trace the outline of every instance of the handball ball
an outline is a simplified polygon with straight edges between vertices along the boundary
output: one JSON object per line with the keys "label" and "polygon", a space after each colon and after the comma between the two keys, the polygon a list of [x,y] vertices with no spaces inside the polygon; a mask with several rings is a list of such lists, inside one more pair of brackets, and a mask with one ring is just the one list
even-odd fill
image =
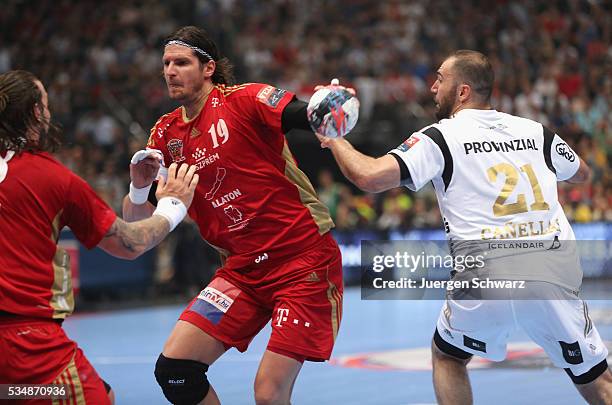
{"label": "handball ball", "polygon": [[343,137],[349,133],[357,123],[359,111],[359,102],[357,98],[344,88],[332,85],[318,90],[312,96],[307,107],[307,114],[309,123],[311,127],[316,133],[331,138]]}

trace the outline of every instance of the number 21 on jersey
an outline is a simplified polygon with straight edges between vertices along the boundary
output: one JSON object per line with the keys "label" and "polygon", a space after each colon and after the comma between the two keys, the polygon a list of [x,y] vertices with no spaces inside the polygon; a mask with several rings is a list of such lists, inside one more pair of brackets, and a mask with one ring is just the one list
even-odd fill
{"label": "number 21 on jersey", "polygon": [[544,199],[541,188],[535,173],[531,164],[525,164],[519,169],[526,174],[529,180],[535,201],[528,207],[526,203],[526,199],[525,194],[521,193],[517,195],[517,199],[515,203],[505,203],[517,185],[519,180],[519,173],[515,167],[508,163],[500,163],[489,168],[487,171],[489,181],[493,183],[497,181],[498,174],[502,173],[505,177],[505,182],[500,193],[495,201],[493,205],[493,212],[496,217],[504,216],[522,213],[529,211],[544,211],[550,209],[549,205]]}

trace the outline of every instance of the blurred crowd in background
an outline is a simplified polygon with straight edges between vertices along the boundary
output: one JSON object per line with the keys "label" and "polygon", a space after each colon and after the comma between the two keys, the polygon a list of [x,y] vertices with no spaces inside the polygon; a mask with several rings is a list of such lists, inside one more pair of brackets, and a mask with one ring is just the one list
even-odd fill
{"label": "blurred crowd in background", "polygon": [[[21,68],[33,71],[47,85],[52,112],[65,131],[65,147],[58,155],[61,161],[88,181],[118,212],[129,183],[128,162],[131,154],[145,145],[149,129],[159,116],[177,107],[168,99],[161,72],[163,38],[182,25],[197,25],[206,29],[217,42],[223,54],[234,63],[237,82],[265,82],[296,92],[301,99],[308,100],[314,86],[338,76],[342,84],[356,87],[361,103],[360,122],[349,139],[363,152],[380,155],[399,144],[413,132],[434,121],[434,107],[429,90],[440,62],[451,52],[459,48],[479,49],[491,58],[497,79],[492,101],[495,109],[540,121],[561,135],[594,170],[593,183],[581,186],[560,185],[560,198],[570,219],[577,222],[612,221],[612,178],[609,170],[612,159],[612,3],[601,0],[450,1],[348,0],[195,0],[165,1],[111,0],[107,1],[81,0],[26,1],[4,0],[0,17],[0,71]],[[417,195],[401,188],[378,195],[363,194],[346,183],[332,164],[309,174],[341,230],[368,227],[382,230],[442,227],[432,187]],[[290,140],[295,154],[299,157],[300,146],[316,144],[315,138],[302,135]]]}

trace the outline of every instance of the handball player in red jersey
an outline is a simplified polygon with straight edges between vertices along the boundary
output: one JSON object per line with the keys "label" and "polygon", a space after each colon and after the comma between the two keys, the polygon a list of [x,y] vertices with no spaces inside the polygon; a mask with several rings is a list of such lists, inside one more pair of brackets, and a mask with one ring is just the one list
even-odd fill
{"label": "handball player in red jersey", "polygon": [[334,225],[327,209],[319,200],[308,178],[297,166],[283,135],[293,128],[312,131],[307,118],[307,104],[296,99],[291,92],[268,85],[255,83],[231,85],[231,67],[204,30],[189,25],[180,29],[166,39],[163,57],[163,72],[170,97],[182,104],[179,108],[161,117],[152,129],[145,153],[147,157],[132,165],[130,193],[124,200],[124,217],[130,221],[148,217],[154,209],[155,199],[148,197],[160,164],[185,162],[196,166],[201,179],[188,215],[198,224],[202,237],[221,253],[223,264],[210,283],[185,309],[165,345],[155,367],[155,376],[167,399],[174,404],[217,404],[219,400],[206,375],[209,367],[231,347],[244,352],[255,335],[271,320],[272,333],[255,379],[254,393],[257,404],[288,404],[295,381],[304,361],[324,361],[329,359],[341,320],[343,287],[340,251],[330,232]]}
{"label": "handball player in red jersey", "polygon": [[[62,321],[74,311],[74,301],[68,255],[57,244],[61,229],[67,225],[87,248],[99,247],[115,257],[133,259],[159,243],[183,218],[192,200],[198,179],[194,166],[170,166],[167,181],[160,180],[157,193],[158,207],[151,217],[143,221],[128,223],[119,218],[94,192],[86,182],[55,160],[49,153],[59,147],[59,130],[50,120],[47,92],[41,82],[30,72],[17,70],[0,74],[0,384],[64,384],[69,398],[61,401],[70,404],[109,404],[115,402],[112,390],[99,376],[76,343],[68,338],[61,327]],[[43,399],[26,402],[40,404],[59,403],[60,400]]]}

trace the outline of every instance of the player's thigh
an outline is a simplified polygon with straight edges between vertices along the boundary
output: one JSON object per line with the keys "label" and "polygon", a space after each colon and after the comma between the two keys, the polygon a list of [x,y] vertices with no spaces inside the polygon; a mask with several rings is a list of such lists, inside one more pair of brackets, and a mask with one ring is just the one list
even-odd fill
{"label": "player's thigh", "polygon": [[271,310],[261,305],[248,286],[244,286],[241,282],[232,279],[230,274],[216,276],[209,284],[188,306],[180,316],[180,320],[172,334],[164,350],[164,355],[169,356],[165,351],[171,349],[173,353],[181,355],[177,358],[195,359],[210,364],[227,349],[235,346],[239,351],[244,352],[253,338],[265,325],[270,320]]}
{"label": "player's thigh", "polygon": [[518,323],[533,340],[543,348],[556,366],[570,370],[574,376],[582,375],[607,358],[608,351],[588,313],[588,307],[585,302],[567,290],[559,289],[559,294],[556,299],[515,301],[514,305]]}
{"label": "player's thigh", "polygon": [[438,318],[436,328],[440,339],[452,346],[470,354],[474,354],[495,361],[500,361],[505,358],[507,341],[509,334],[514,328],[514,321],[510,304],[507,300],[461,300],[457,301],[449,299],[445,302]]}
{"label": "player's thigh", "polygon": [[302,257],[292,264],[297,266],[292,277],[294,281],[283,288],[275,295],[274,310],[272,317],[272,334],[268,349],[282,354],[287,351],[300,355],[309,360],[319,361],[326,360],[330,357],[340,326],[342,314],[343,287],[341,257],[331,248],[323,255],[314,252],[312,257]]}
{"label": "player's thigh", "polygon": [[214,363],[226,350],[225,344],[211,336],[195,325],[185,321],[179,320],[172,331],[165,344],[163,350],[163,355],[169,358],[195,360],[210,365]]}

